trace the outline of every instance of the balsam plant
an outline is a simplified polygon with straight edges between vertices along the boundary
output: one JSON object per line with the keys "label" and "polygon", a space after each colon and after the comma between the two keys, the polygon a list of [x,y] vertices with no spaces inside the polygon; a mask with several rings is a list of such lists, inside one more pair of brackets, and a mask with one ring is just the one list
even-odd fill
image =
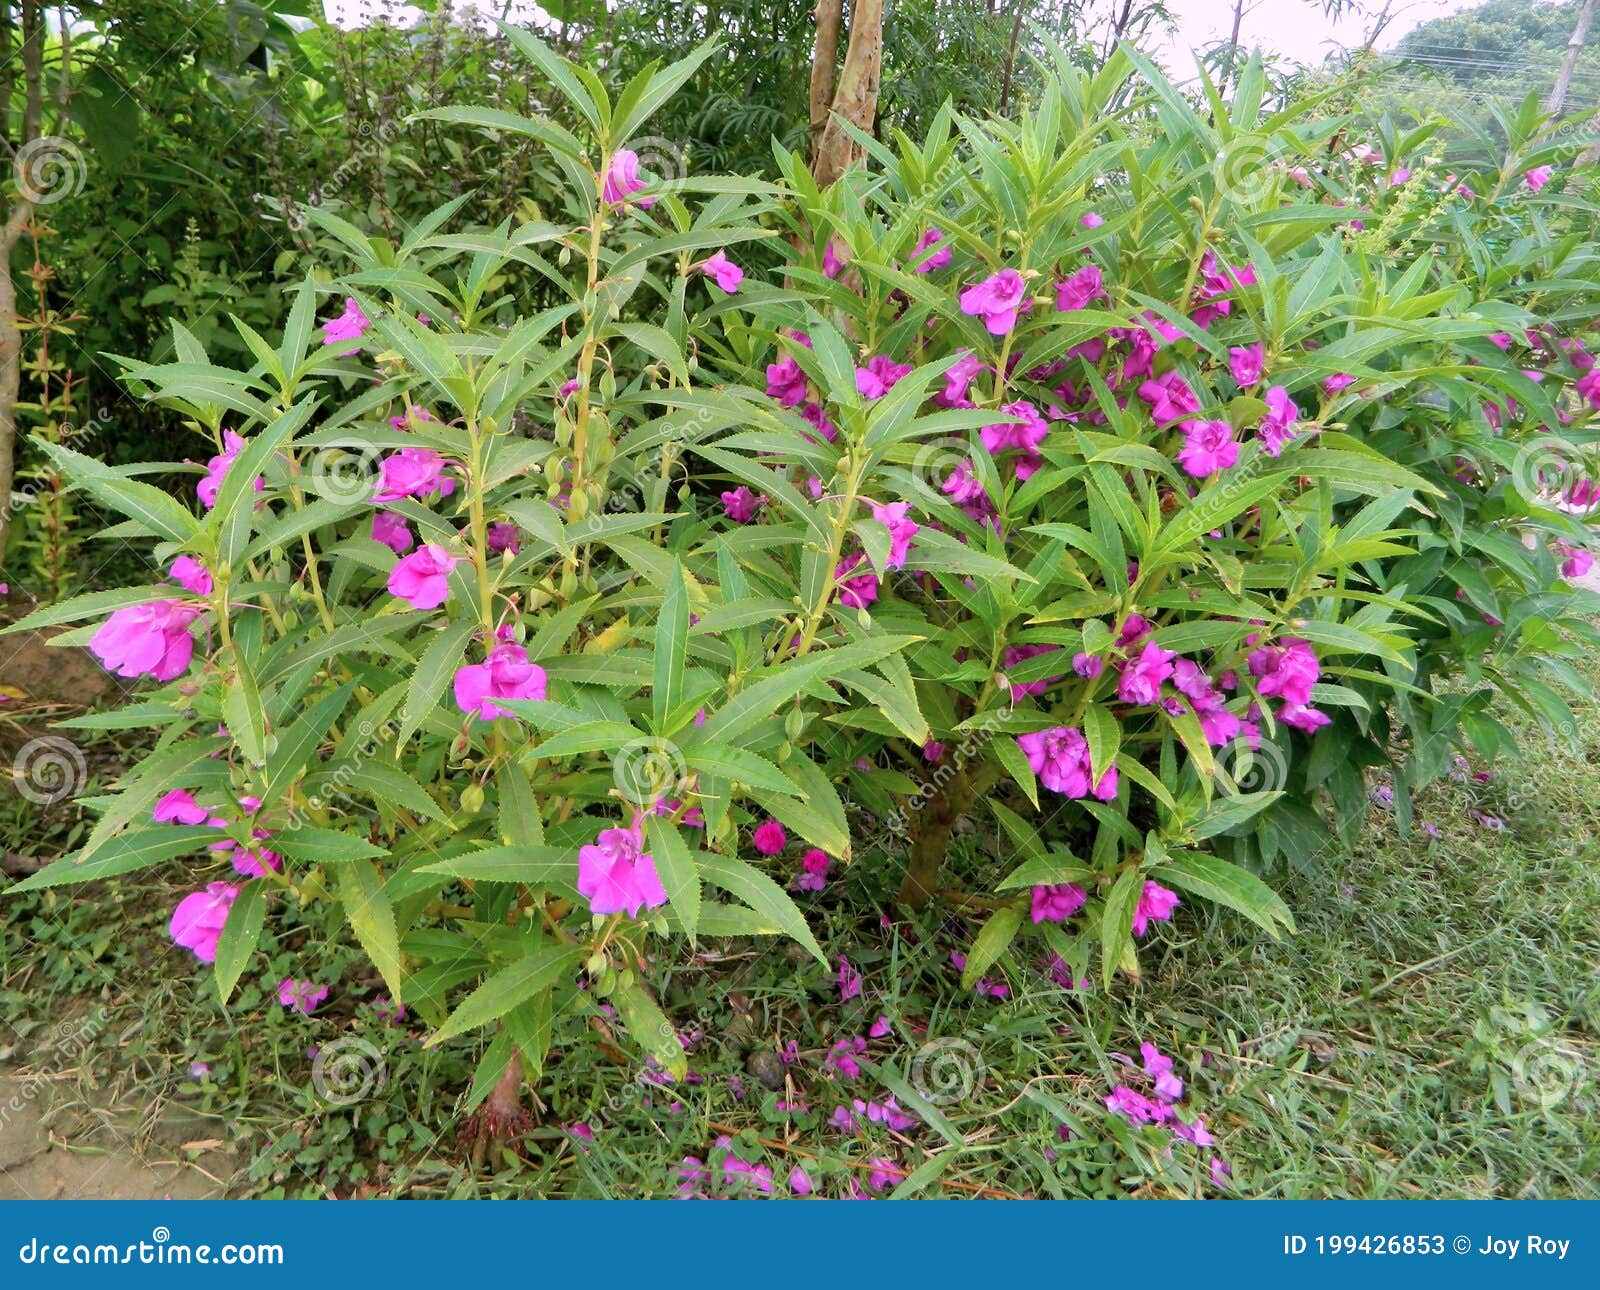
{"label": "balsam plant", "polygon": [[[1524,132],[1485,213],[1517,233],[1488,256],[1477,231],[1346,155],[1355,123],[1295,106],[1264,110],[1260,67],[1200,110],[1127,51],[1088,78],[1060,59],[1041,98],[1014,123],[940,115],[926,141],[861,139],[872,164],[819,193],[797,156],[778,155],[783,182],[653,175],[630,144],[709,53],[639,75],[612,103],[594,75],[507,29],[582,131],[489,109],[434,112],[459,127],[534,137],[568,180],[548,222],[451,232],[451,203],[393,242],[318,213],[319,228],[351,265],[338,281],[303,280],[277,343],[237,323],[254,365],[221,368],[180,328],[176,363],[127,365],[131,387],[186,417],[215,448],[191,503],[140,478],[175,464],[116,470],[55,444],[43,448],[80,488],[129,517],[112,535],[150,541],[175,582],[90,593],[32,616],[153,687],[141,700],[68,726],[153,729],[155,749],[102,799],[85,845],[13,891],[188,865],[197,888],[174,912],[173,938],[210,963],[226,1000],[286,905],[338,912],[397,999],[432,1023],[431,1044],[489,1028],[472,1098],[496,1132],[516,1125],[520,1082],[605,1012],[670,1074],[684,1071],[682,1045],[646,979],[696,938],[786,935],[828,962],[788,887],[818,890],[833,863],[890,865],[910,906],[951,885],[992,912],[966,959],[974,980],[1029,930],[1064,983],[1138,973],[1135,940],[1194,898],[1233,907],[1275,936],[1293,920],[1266,880],[1284,859],[1303,866],[1366,809],[1361,768],[1394,760],[1400,788],[1435,774],[1465,738],[1495,751],[1488,681],[1558,724],[1567,656],[1593,639],[1557,569],[1587,537],[1549,457],[1579,463],[1596,405],[1575,304],[1592,288],[1584,255],[1549,224],[1577,205],[1514,181],[1552,155]],[[530,314],[506,288],[510,267],[545,278],[565,303]],[[977,819],[978,855],[950,843],[961,817]]]}

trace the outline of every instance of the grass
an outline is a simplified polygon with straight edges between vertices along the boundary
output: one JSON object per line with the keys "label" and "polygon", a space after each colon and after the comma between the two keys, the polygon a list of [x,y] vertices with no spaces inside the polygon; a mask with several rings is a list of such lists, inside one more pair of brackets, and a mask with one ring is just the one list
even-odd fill
{"label": "grass", "polygon": [[[885,926],[894,865],[865,861],[808,903],[822,941],[864,975],[864,997],[841,1004],[835,973],[788,946],[710,945],[655,978],[667,1010],[691,1045],[696,1082],[672,1089],[641,1080],[629,1048],[606,1045],[604,1016],[590,1018],[601,1044],[557,1045],[537,1087],[536,1126],[522,1155],[499,1151],[475,1172],[455,1145],[458,1106],[479,1050],[467,1042],[424,1050],[419,1027],[386,1023],[372,1006],[383,987],[357,955],[324,939],[315,907],[278,927],[269,958],[224,1013],[193,960],[166,941],[165,921],[184,885],[66,889],[0,904],[0,1007],[14,1032],[0,1039],[0,1060],[51,1072],[58,1096],[134,1108],[146,1139],[177,1115],[191,1141],[238,1138],[243,1150],[231,1195],[672,1195],[684,1157],[706,1158],[724,1135],[737,1156],[769,1165],[780,1185],[797,1163],[830,1195],[870,1182],[871,1159],[894,1161],[903,1194],[1053,1196],[1596,1197],[1600,1189],[1600,863],[1600,711],[1587,711],[1574,749],[1525,730],[1526,755],[1482,783],[1467,774],[1424,792],[1416,813],[1440,832],[1400,838],[1382,805],[1355,849],[1276,882],[1299,921],[1298,935],[1273,943],[1229,912],[1187,905],[1144,946],[1140,984],[1067,993],[1020,955],[1002,963],[1006,999],[963,993],[948,954],[971,943],[972,924],[945,905]],[[1108,1114],[1102,1101],[1145,1039],[1172,1055],[1187,1086],[1184,1115],[1204,1115],[1217,1145],[1204,1151]],[[925,1120],[915,1130],[846,1136],[826,1124],[835,1106],[893,1095]],[[879,1014],[892,1025],[855,1081],[827,1072],[826,1055],[837,1039],[864,1033]],[[309,1020],[276,1006],[274,984],[313,965],[335,991]],[[313,1049],[342,1068],[360,1099],[331,1106],[315,1086]],[[793,1041],[800,1054],[774,1093],[746,1069],[752,1052],[775,1053]],[[57,1041],[63,1022],[92,1011],[105,1021],[64,1057]],[[1233,1171],[1221,1188],[1210,1177],[1213,1154]],[[591,1126],[592,1144],[567,1132],[575,1122]]]}

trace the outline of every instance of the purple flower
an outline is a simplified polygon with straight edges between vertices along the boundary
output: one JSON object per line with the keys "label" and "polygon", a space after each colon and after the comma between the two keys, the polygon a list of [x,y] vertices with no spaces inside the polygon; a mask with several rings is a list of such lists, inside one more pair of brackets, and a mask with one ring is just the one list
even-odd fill
{"label": "purple flower", "polygon": [[201,606],[165,600],[129,606],[115,611],[90,639],[88,647],[107,669],[125,678],[149,675],[162,682],[173,680],[187,669],[193,655],[194,641],[188,627],[202,611]]}
{"label": "purple flower", "polygon": [[1553,175],[1553,167],[1549,165],[1543,165],[1529,169],[1523,176],[1523,181],[1530,191],[1537,192],[1549,182]]}
{"label": "purple flower", "polygon": [[1144,1042],[1140,1050],[1145,1073],[1153,1079],[1156,1092],[1161,1099],[1170,1103],[1183,1097],[1183,1081],[1173,1073],[1171,1058],[1164,1055],[1152,1044]]}
{"label": "purple flower", "polygon": [[1183,423],[1184,442],[1177,455],[1177,461],[1187,473],[1196,478],[1203,479],[1235,465],[1238,459],[1239,445],[1232,439],[1233,429],[1229,422],[1222,420],[1193,420]]}
{"label": "purple flower", "polygon": [[387,503],[406,497],[422,497],[436,492],[441,496],[448,496],[454,491],[454,482],[442,473],[447,462],[440,453],[427,448],[406,447],[384,458],[380,466],[381,474],[378,490],[372,499],[375,504]]}
{"label": "purple flower", "polygon": [[443,604],[449,595],[448,574],[461,560],[439,546],[426,544],[413,553],[402,558],[391,572],[387,584],[388,591],[393,595],[408,602],[416,610],[432,610]]}
{"label": "purple flower", "polygon": [[959,304],[962,312],[968,315],[982,318],[989,333],[998,336],[1007,334],[1012,330],[1022,309],[1026,291],[1026,282],[1022,275],[1014,269],[1002,269],[981,282],[966,288],[960,293]]}
{"label": "purple flower", "polygon": [[329,993],[329,987],[310,980],[298,981],[293,978],[287,977],[279,981],[277,993],[279,1002],[284,1007],[299,1011],[304,1015],[310,1015]]}
{"label": "purple flower", "polygon": [[744,278],[744,271],[727,259],[725,252],[718,251],[706,260],[694,266],[714,280],[721,289],[731,295],[737,292]]}
{"label": "purple flower", "polygon": [[175,943],[192,951],[201,962],[215,962],[218,941],[232,906],[240,890],[238,886],[223,882],[212,882],[202,891],[189,894],[176,907],[169,926],[169,934]]}
{"label": "purple flower", "polygon": [[153,821],[160,823],[173,822],[184,825],[196,826],[207,822],[210,812],[198,805],[188,791],[174,788],[159,799],[152,813]]}
{"label": "purple flower", "polygon": [[791,885],[791,890],[818,892],[824,890],[831,862],[827,854],[819,849],[813,848],[804,853],[801,862],[801,871]]}
{"label": "purple flower", "polygon": [[832,1068],[843,1078],[850,1079],[858,1078],[861,1074],[861,1067],[857,1059],[867,1052],[867,1041],[859,1035],[848,1039],[837,1041],[831,1048],[825,1060],[825,1065]]}
{"label": "purple flower", "polygon": [[1174,652],[1163,649],[1152,642],[1145,642],[1138,658],[1124,666],[1119,680],[1118,695],[1122,702],[1136,704],[1152,704],[1158,701],[1161,686],[1174,672],[1172,661],[1177,656]]}
{"label": "purple flower", "polygon": [[579,848],[577,888],[587,900],[593,914],[626,913],[629,918],[637,918],[641,908],[655,908],[666,903],[667,895],[662,885],[652,856],[644,851],[641,834],[635,829],[610,828],[600,831],[595,843]]}
{"label": "purple flower", "polygon": [[838,960],[837,982],[842,1003],[862,995],[863,981],[861,973],[852,966],[846,955],[839,955]]}
{"label": "purple flower", "polygon": [[1036,924],[1047,921],[1063,922],[1083,907],[1087,899],[1087,891],[1082,887],[1073,883],[1033,886],[1031,894],[1031,921]]}
{"label": "purple flower", "polygon": [[[234,431],[226,429],[223,433],[223,452],[210,458],[207,464],[207,476],[197,483],[196,492],[197,496],[207,510],[214,507],[221,484],[233,462],[246,445],[247,441]],[[264,479],[258,476],[254,483],[254,490],[259,492],[264,490]]]}
{"label": "purple flower", "polygon": [[1132,926],[1133,936],[1143,936],[1151,921],[1169,921],[1173,911],[1181,903],[1175,893],[1150,880],[1145,880],[1135,911]]}
{"label": "purple flower", "polygon": [[1103,670],[1104,664],[1103,660],[1098,657],[1080,651],[1074,654],[1072,662],[1072,667],[1075,674],[1086,679],[1092,679],[1099,676]]}
{"label": "purple flower", "polygon": [[[603,201],[614,204],[626,204],[631,195],[647,187],[645,181],[640,178],[638,155],[630,149],[618,149],[613,155],[606,171],[602,192]],[[648,209],[655,204],[656,197],[639,198],[637,204],[644,209]]]}
{"label": "purple flower", "polygon": [[855,377],[858,392],[864,397],[870,399],[880,398],[891,390],[896,384],[913,370],[912,365],[898,363],[884,355],[876,355],[869,359],[866,367],[856,368]]}
{"label": "purple flower", "polygon": [[879,580],[869,567],[853,572],[867,560],[864,552],[857,552],[841,560],[835,571],[835,579],[839,602],[844,607],[862,609],[877,600],[879,592]]}
{"label": "purple flower", "polygon": [[391,512],[381,511],[373,515],[371,534],[373,540],[388,547],[398,555],[403,555],[415,545],[415,538],[404,518]]}
{"label": "purple flower", "polygon": [[1018,736],[1016,740],[1035,774],[1046,788],[1075,799],[1087,796],[1092,792],[1099,800],[1110,801],[1116,796],[1119,775],[1115,767],[1108,767],[1098,783],[1091,785],[1091,765],[1087,742],[1078,728],[1055,727]]}
{"label": "purple flower", "polygon": [[776,820],[768,819],[755,829],[752,836],[752,842],[758,852],[765,856],[774,856],[780,854],[788,843],[784,827]]}
{"label": "purple flower", "polygon": [[720,499],[729,518],[738,524],[749,524],[754,522],[760,509],[768,503],[765,495],[753,494],[747,486],[741,485],[735,489],[724,491],[720,494]]}
{"label": "purple flower", "polygon": [[211,575],[202,562],[192,556],[184,555],[175,560],[168,573],[169,578],[192,593],[203,596],[210,595],[213,589],[213,581]]}
{"label": "purple flower", "polygon": [[1285,444],[1296,435],[1299,409],[1282,386],[1273,386],[1268,389],[1264,397],[1268,410],[1261,422],[1257,432],[1263,451],[1270,457],[1276,458],[1280,455]]}
{"label": "purple flower", "polygon": [[807,378],[794,356],[786,355],[778,361],[766,366],[767,391],[768,396],[777,399],[782,406],[789,407],[798,406],[806,401],[808,390]]}
{"label": "purple flower", "polygon": [[[355,298],[345,298],[343,313],[323,324],[324,346],[346,341],[360,341],[372,324]],[[342,351],[340,357],[358,353],[359,346]]]}
{"label": "purple flower", "polygon": [[1033,404],[1025,400],[1018,400],[1000,406],[999,412],[1015,419],[984,426],[979,433],[986,451],[996,455],[1010,449],[1034,453],[1048,435],[1048,424]]}
{"label": "purple flower", "polygon": [[903,568],[908,557],[911,541],[920,529],[919,525],[909,518],[911,503],[901,501],[890,503],[869,503],[873,519],[886,527],[890,536],[890,551],[884,566],[888,569]]}
{"label": "purple flower", "polygon": [[1257,692],[1264,696],[1281,698],[1286,704],[1300,706],[1310,703],[1312,688],[1320,676],[1320,665],[1314,650],[1306,641],[1296,638],[1285,638],[1279,646],[1265,646],[1252,650],[1247,659],[1249,671],[1256,680]]}
{"label": "purple flower", "polygon": [[1097,299],[1107,299],[1108,295],[1104,288],[1101,270],[1095,264],[1086,264],[1056,286],[1056,306],[1058,311],[1070,311],[1083,309]]}
{"label": "purple flower", "polygon": [[506,521],[489,524],[486,533],[486,542],[489,552],[496,554],[509,553],[516,556],[520,551],[520,532],[514,523]]}
{"label": "purple flower", "polygon": [[513,714],[494,703],[494,699],[546,700],[547,680],[543,667],[529,661],[525,647],[515,643],[502,643],[495,647],[484,662],[463,666],[456,671],[453,684],[455,701],[462,713],[476,713],[478,719],[486,721]]}
{"label": "purple flower", "polygon": [[1261,379],[1264,361],[1264,348],[1260,342],[1249,345],[1232,347],[1229,352],[1229,365],[1231,374],[1241,388],[1252,386]]}
{"label": "purple flower", "polygon": [[[952,251],[948,245],[939,245],[942,241],[942,232],[936,228],[929,228],[920,237],[913,251],[912,264],[914,271],[924,274],[933,270],[948,267],[952,259]],[[925,256],[923,252],[939,244],[938,249]]]}

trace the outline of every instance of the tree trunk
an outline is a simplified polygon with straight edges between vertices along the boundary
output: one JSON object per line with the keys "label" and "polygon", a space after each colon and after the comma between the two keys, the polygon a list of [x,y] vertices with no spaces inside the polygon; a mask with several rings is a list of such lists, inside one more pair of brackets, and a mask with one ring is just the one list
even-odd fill
{"label": "tree trunk", "polygon": [[998,106],[998,115],[1004,115],[1008,106],[1013,77],[1021,27],[1028,8],[1025,0],[1018,0],[1010,37]]}
{"label": "tree trunk", "polygon": [[1584,0],[1573,34],[1569,41],[1547,109],[1551,115],[1558,117],[1562,114],[1576,64],[1586,42],[1588,30],[1595,11],[1597,0]]}
{"label": "tree trunk", "polygon": [[814,170],[818,150],[832,104],[836,85],[839,36],[842,22],[843,0],[818,0],[816,11],[816,35],[811,72],[809,96],[809,125],[810,151]]}
{"label": "tree trunk", "polygon": [[[883,36],[883,0],[857,0],[853,7],[849,29],[849,43],[831,103],[831,112],[826,120],[813,155],[812,172],[820,188],[830,186],[861,155],[859,147],[844,128],[844,122],[870,134],[875,123],[881,68]],[[826,0],[819,0],[819,51],[822,37],[820,22]],[[818,85],[813,79],[813,94]]]}
{"label": "tree trunk", "polygon": [[20,393],[22,332],[19,326],[15,285],[11,263],[12,253],[33,210],[32,204],[19,194],[4,224],[0,229],[0,569],[4,568],[4,554],[10,529],[14,480],[16,427],[15,412]]}
{"label": "tree trunk", "polygon": [[[0,568],[10,531],[15,464],[16,408],[20,393],[22,332],[20,327],[11,258],[16,245],[35,208],[19,183],[18,191],[0,229]],[[41,134],[44,106],[43,71],[45,31],[39,0],[24,0],[20,8],[20,54],[24,91],[20,128],[12,134],[10,95],[0,104],[0,118],[18,153]],[[7,5],[0,53],[11,54],[10,10]],[[12,83],[9,69],[3,79],[8,88]]]}

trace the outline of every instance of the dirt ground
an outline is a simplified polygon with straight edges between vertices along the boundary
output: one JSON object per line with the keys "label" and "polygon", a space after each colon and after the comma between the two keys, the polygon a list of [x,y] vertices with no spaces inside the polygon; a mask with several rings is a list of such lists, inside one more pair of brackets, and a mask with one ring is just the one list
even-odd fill
{"label": "dirt ground", "polygon": [[0,1201],[18,1199],[204,1199],[224,1196],[226,1178],[234,1171],[234,1159],[221,1141],[191,1138],[188,1133],[205,1131],[181,1115],[169,1114],[148,1133],[143,1127],[143,1107],[93,1106],[79,1100],[66,1077],[0,1069]]}

